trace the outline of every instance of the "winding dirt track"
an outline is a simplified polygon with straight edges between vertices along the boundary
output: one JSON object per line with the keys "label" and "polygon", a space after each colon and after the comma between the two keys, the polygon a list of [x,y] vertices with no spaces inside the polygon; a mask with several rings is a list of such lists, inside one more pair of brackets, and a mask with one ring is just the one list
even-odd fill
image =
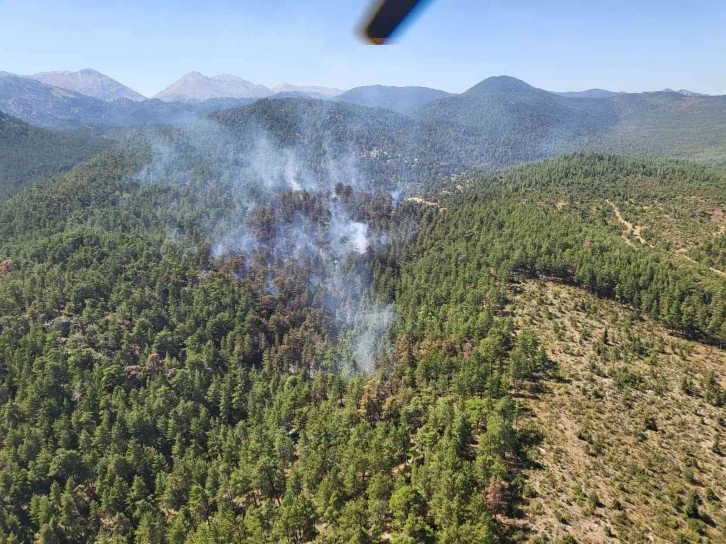
{"label": "winding dirt track", "polygon": [[[685,252],[685,249],[681,249],[677,251],[678,255],[687,260],[695,264],[699,265],[704,266],[688,256]],[[720,270],[710,267],[708,267],[711,271],[725,278],[726,278],[726,273]]]}
{"label": "winding dirt track", "polygon": [[[637,240],[642,244],[654,249],[654,246],[646,241],[641,235],[641,227],[628,222],[622,215],[617,206],[609,200],[605,200],[612,208],[618,221],[627,228],[628,232]],[[686,254],[686,250],[683,248],[676,251],[676,255],[689,261],[694,264],[701,266],[706,266],[691,258]],[[726,272],[711,267],[707,267],[708,269],[716,274],[726,278]],[[625,238],[626,242],[632,245],[629,239]]]}
{"label": "winding dirt track", "polygon": [[633,224],[627,221],[622,215],[620,211],[616,205],[609,200],[605,200],[612,208],[618,221],[627,228],[629,233],[642,244],[653,248],[654,246],[646,241],[641,234],[641,227]]}

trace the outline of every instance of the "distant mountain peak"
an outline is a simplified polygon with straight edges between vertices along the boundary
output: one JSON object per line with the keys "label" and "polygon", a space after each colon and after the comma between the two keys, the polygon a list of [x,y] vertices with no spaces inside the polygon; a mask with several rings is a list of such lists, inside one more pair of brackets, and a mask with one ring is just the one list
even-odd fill
{"label": "distant mountain peak", "polygon": [[28,76],[39,82],[59,88],[76,92],[95,98],[107,101],[113,101],[119,99],[125,99],[135,101],[144,101],[146,97],[113,79],[91,68],[86,68],[75,72],[64,70],[38,73]]}
{"label": "distant mountain peak", "polygon": [[265,97],[273,94],[271,90],[264,86],[255,84],[232,74],[221,74],[209,77],[197,71],[191,71],[153,97],[166,101],[173,101],[194,102],[217,98],[254,98]]}
{"label": "distant mountain peak", "polygon": [[482,81],[485,82],[501,82],[517,84],[523,85],[529,87],[533,87],[524,81],[509,75],[499,75],[497,76],[491,76]]}
{"label": "distant mountain peak", "polygon": [[529,92],[535,90],[539,90],[525,82],[511,76],[503,75],[498,76],[492,76],[485,79],[468,90],[463,93],[464,96],[492,92]]}
{"label": "distant mountain peak", "polygon": [[495,82],[500,84],[513,85],[528,88],[535,88],[534,86],[522,80],[512,76],[504,75],[498,76],[491,76],[484,81]]}

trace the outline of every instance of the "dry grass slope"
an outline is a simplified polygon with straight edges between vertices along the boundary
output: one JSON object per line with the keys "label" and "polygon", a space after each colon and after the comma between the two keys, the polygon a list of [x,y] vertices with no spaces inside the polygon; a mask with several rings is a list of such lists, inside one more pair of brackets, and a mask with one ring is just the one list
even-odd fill
{"label": "dry grass slope", "polygon": [[532,447],[530,454],[536,468],[525,469],[524,539],[533,542],[643,542],[726,542],[726,410],[707,401],[708,380],[712,375],[721,388],[726,381],[726,352],[681,339],[626,307],[594,297],[578,289],[554,283],[527,282],[510,308],[520,326],[534,327],[557,367],[553,374],[529,385],[518,395],[526,414],[522,425],[542,434],[541,444]]}

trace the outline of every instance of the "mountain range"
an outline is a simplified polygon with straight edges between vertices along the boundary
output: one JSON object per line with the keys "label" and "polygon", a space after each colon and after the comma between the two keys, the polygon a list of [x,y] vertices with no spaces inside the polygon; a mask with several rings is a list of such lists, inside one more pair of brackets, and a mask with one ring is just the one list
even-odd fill
{"label": "mountain range", "polygon": [[79,92],[49,85],[32,78],[0,71],[0,111],[4,112],[34,125],[48,127],[117,126],[126,126],[160,124],[183,122],[219,109],[237,106],[247,103],[250,99],[217,98],[198,103],[168,102],[157,99],[150,99],[139,101],[121,98],[110,101],[88,96]]}
{"label": "mountain range", "polygon": [[271,96],[280,93],[297,93],[315,98],[331,98],[340,94],[341,90],[327,87],[284,84],[277,85],[271,88],[256,84],[231,74],[225,74],[209,77],[198,72],[194,71],[188,73],[153,97],[166,101],[197,102],[215,98],[259,98]]}
{"label": "mountain range", "polygon": [[[297,93],[314,98],[333,99],[374,107],[382,107],[399,111],[409,110],[433,100],[455,94],[424,87],[397,87],[377,85],[363,86],[348,90],[312,85],[297,85],[284,83],[269,87],[248,81],[235,75],[223,74],[209,77],[196,71],[191,71],[152,97],[169,102],[174,101],[195,103],[215,98],[261,98],[283,93]],[[106,101],[122,99],[140,102],[148,98],[108,76],[89,67],[75,72],[66,70],[43,72],[25,76],[0,72],[0,74],[33,79],[50,86]],[[583,91],[569,91],[552,93],[569,98],[609,98],[625,93],[596,88]],[[662,92],[676,93],[685,96],[708,96],[685,89],[675,91],[666,87]]]}
{"label": "mountain range", "polygon": [[[509,94],[507,100],[490,103],[483,96],[480,85],[484,84],[497,95],[495,87],[496,78],[491,78],[459,95],[424,87],[363,86],[345,91],[321,86],[282,84],[269,88],[229,74],[208,77],[198,72],[190,72],[149,99],[115,80],[91,68],[75,72],[67,71],[42,72],[27,77],[0,71],[0,110],[35,125],[53,127],[66,127],[96,125],[123,126],[181,122],[227,107],[235,107],[260,98],[282,98],[307,97],[388,109],[430,121],[468,125],[486,123],[497,117],[506,124],[509,118],[502,112],[515,106],[506,101],[515,96],[525,102],[517,102],[517,107],[533,110],[525,122],[543,128],[552,124],[581,125],[609,123],[605,110],[612,109],[611,101],[623,96],[674,95],[691,98],[703,98],[707,96],[683,89],[679,91],[668,89],[653,93],[630,94],[598,89],[570,92],[550,92],[528,86],[525,92],[517,92],[512,78],[499,80],[501,86],[506,79],[511,86],[500,89]],[[578,103],[567,99],[584,99]]]}
{"label": "mountain range", "polygon": [[676,91],[672,89],[668,88],[662,90],[662,92],[667,92],[680,94],[684,96],[698,97],[709,96],[709,95],[692,91],[685,89],[681,89]]}
{"label": "mountain range", "polygon": [[[508,76],[490,77],[459,95],[422,87],[364,86],[334,95],[338,90],[321,87],[282,85],[273,90],[230,75],[208,77],[196,72],[190,73],[151,99],[138,100],[131,90],[96,72],[82,71],[78,73],[45,73],[29,77],[0,72],[0,110],[25,122],[44,127],[119,127],[183,123],[216,111],[243,106],[258,100],[299,100],[298,107],[308,106],[311,99],[387,110],[401,114],[397,124],[413,122],[413,133],[424,134],[423,126],[441,137],[438,147],[445,147],[444,155],[467,165],[501,166],[569,152],[588,150],[643,153],[656,156],[673,155],[714,163],[726,160],[726,97],[701,95],[683,90],[640,93],[619,93],[598,89],[574,93],[553,93]],[[384,113],[368,111],[365,116],[380,117]],[[53,81],[65,87],[47,84],[39,80]],[[97,96],[90,96],[74,89],[80,89]]]}
{"label": "mountain range", "polygon": [[283,97],[296,96],[329,99],[343,91],[326,87],[282,84],[270,89],[231,75],[207,77],[197,72],[191,72],[150,99],[90,68],[76,72],[64,71],[38,73],[29,77],[0,71],[0,110],[35,125],[50,127],[73,127],[91,125],[124,126],[182,122],[217,110],[241,105],[253,100],[268,96]]}
{"label": "mountain range", "polygon": [[297,92],[305,94],[312,97],[324,97],[331,98],[342,94],[344,91],[340,89],[320,86],[310,85],[277,84],[270,89],[275,93],[292,92]]}

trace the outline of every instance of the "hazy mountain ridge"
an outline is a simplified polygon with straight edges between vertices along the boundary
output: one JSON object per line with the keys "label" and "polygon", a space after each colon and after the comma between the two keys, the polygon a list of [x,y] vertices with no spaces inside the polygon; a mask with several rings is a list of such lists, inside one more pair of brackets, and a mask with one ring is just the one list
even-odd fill
{"label": "hazy mountain ridge", "polygon": [[[399,87],[378,85],[362,86],[347,90],[313,85],[300,85],[284,83],[269,87],[248,81],[235,75],[225,74],[209,77],[194,71],[186,74],[153,97],[166,101],[199,102],[211,99],[228,98],[260,98],[282,93],[297,93],[314,98],[335,99],[373,107],[380,107],[401,112],[406,112],[435,100],[455,95],[456,94],[425,87]],[[93,69],[87,68],[76,72],[64,70],[38,73],[30,76],[22,76],[0,72],[2,74],[30,78],[57,88],[108,101],[124,99],[140,102],[148,99],[139,93],[115,80]],[[552,94],[567,98],[612,98],[625,93],[595,88],[582,91],[550,92]],[[708,95],[683,89],[677,91],[668,88],[653,92],[672,93],[690,97],[704,97]],[[283,94],[283,96],[296,96],[293,94]]]}
{"label": "hazy mountain ridge", "polygon": [[609,98],[623,93],[601,89],[587,89],[589,90],[579,91],[555,92],[553,93],[564,97],[573,98]]}
{"label": "hazy mountain ridge", "polygon": [[655,92],[657,93],[623,94],[611,99],[618,120],[610,129],[587,142],[581,142],[585,149],[596,149],[610,152],[693,159],[709,165],[726,166],[726,96],[687,96],[677,93]]}
{"label": "hazy mountain ridge", "polygon": [[[495,76],[486,79],[461,94],[433,101],[422,106],[415,112],[415,116],[425,121],[451,123],[483,128],[488,131],[504,133],[512,129],[524,128],[529,130],[546,132],[556,126],[567,122],[575,123],[577,114],[609,109],[608,99],[587,98],[580,100],[571,100],[548,91],[534,87],[521,80],[508,76]],[[612,119],[601,119],[599,125],[604,125]]]}
{"label": "hazy mountain ridge", "polygon": [[97,116],[108,107],[108,103],[102,100],[89,97],[80,93],[47,85],[31,78],[3,72],[0,76],[0,110],[30,123],[42,126],[62,125],[69,121],[74,124],[82,124],[82,118],[87,115]]}
{"label": "hazy mountain ridge", "polygon": [[270,89],[276,93],[287,92],[299,92],[312,97],[324,97],[331,98],[340,95],[346,91],[342,89],[311,85],[299,85],[283,83],[274,86]]}
{"label": "hazy mountain ridge", "polygon": [[234,75],[225,74],[209,77],[197,72],[190,72],[154,96],[156,98],[168,101],[195,102],[212,99],[225,98],[262,98],[275,95],[288,96],[305,96],[316,98],[328,99],[336,96],[344,92],[343,90],[320,86],[309,85],[279,84],[269,88],[263,85],[256,84]]}
{"label": "hazy mountain ridge", "polygon": [[[623,94],[629,94],[622,91],[613,91],[595,88],[582,91],[575,91],[557,92],[553,91],[554,94],[569,98],[611,98]],[[645,91],[648,92],[656,92],[675,93],[691,97],[700,97],[709,96],[711,95],[696,92],[685,89],[675,90],[670,88],[666,88],[659,91]],[[644,94],[642,93],[628,93],[631,94]]]}
{"label": "hazy mountain ridge", "polygon": [[451,93],[426,87],[402,87],[375,85],[353,88],[335,97],[336,101],[348,102],[370,107],[377,107],[405,113],[432,101],[451,96]]}
{"label": "hazy mountain ridge", "polygon": [[84,69],[76,72],[66,71],[60,71],[37,73],[28,77],[52,86],[77,92],[95,98],[107,101],[122,99],[138,102],[148,100],[143,95],[107,76],[93,69]]}
{"label": "hazy mountain ridge", "polygon": [[615,108],[609,99],[582,98],[578,99],[566,98],[532,86],[508,75],[488,78],[461,94],[430,102],[415,110],[411,115],[426,123],[459,125],[475,138],[484,136],[498,140],[503,138],[520,140],[519,147],[528,148],[535,157],[543,157],[558,152],[580,138],[604,132],[617,123]]}

